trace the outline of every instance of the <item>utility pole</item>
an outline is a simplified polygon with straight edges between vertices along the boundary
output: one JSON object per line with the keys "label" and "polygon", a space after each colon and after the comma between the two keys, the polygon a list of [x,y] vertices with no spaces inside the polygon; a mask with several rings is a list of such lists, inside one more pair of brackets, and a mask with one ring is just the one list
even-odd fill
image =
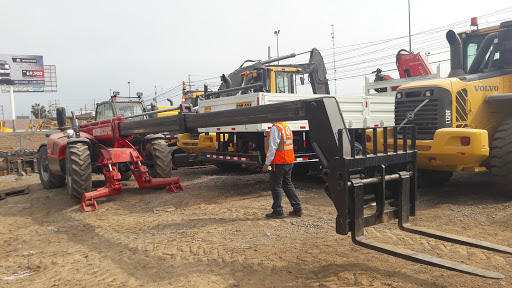
{"label": "utility pole", "polygon": [[155,96],[153,100],[155,107],[157,104],[157,86],[156,85],[154,86],[155,90]]}
{"label": "utility pole", "polygon": [[129,97],[131,97],[130,85],[130,81],[128,81],[129,93]]}
{"label": "utility pole", "polygon": [[188,85],[189,83],[188,87],[189,85],[188,89],[191,90],[191,77],[190,79],[191,75],[189,73],[188,76]]}
{"label": "utility pole", "polygon": [[4,106],[2,105],[0,105],[1,106],[2,116],[2,121],[5,120],[4,117]]}
{"label": "utility pole", "polygon": [[[276,30],[278,31],[274,31],[274,35],[276,36],[277,44],[277,57],[279,57],[279,40],[278,40],[279,38],[280,30]],[[278,63],[279,65],[279,60]]]}
{"label": "utility pole", "polygon": [[337,95],[337,73],[336,68],[335,45],[334,28],[334,24],[331,24],[332,28],[332,47],[334,60],[333,64],[334,68],[334,75],[335,95]]}
{"label": "utility pole", "polygon": [[271,58],[271,50],[269,45],[268,47],[268,60],[272,59]]}
{"label": "utility pole", "polygon": [[411,21],[410,4],[410,0],[408,0],[408,11],[409,27],[409,51],[412,52],[412,48],[411,35]]}

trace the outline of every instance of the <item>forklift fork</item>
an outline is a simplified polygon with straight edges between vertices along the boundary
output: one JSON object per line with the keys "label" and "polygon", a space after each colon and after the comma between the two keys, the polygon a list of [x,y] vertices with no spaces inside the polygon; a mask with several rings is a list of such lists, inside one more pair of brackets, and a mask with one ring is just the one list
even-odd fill
{"label": "forklift fork", "polygon": [[[503,253],[512,254],[512,248],[495,244],[420,227],[410,224],[409,217],[415,215],[416,189],[416,153],[415,126],[402,126],[400,130],[404,142],[403,151],[398,151],[396,143],[390,153],[387,148],[387,141],[384,139],[384,153],[378,153],[376,144],[372,153],[366,149],[366,142],[364,130],[360,129],[339,129],[338,134],[338,139],[348,138],[349,147],[344,151],[344,141],[339,141],[339,151],[345,156],[336,158],[329,162],[323,174],[328,177],[326,191],[336,207],[338,212],[336,227],[337,233],[346,235],[350,232],[353,243],[360,246],[409,261],[473,275],[489,278],[500,279],[505,277],[501,273],[495,272],[432,256],[406,249],[374,241],[367,238],[364,233],[364,228],[397,219],[399,228],[404,231],[457,244]],[[365,216],[365,193],[374,195],[376,207],[375,212]],[[393,201],[398,202],[398,207],[386,209],[386,191],[392,191]],[[361,135],[362,150],[360,155],[356,155],[355,135]],[[384,129],[384,134],[388,133],[387,128],[373,128],[373,141],[377,142],[377,129]],[[393,135],[397,144],[399,130],[394,126]],[[411,131],[410,140],[407,140],[407,128]],[[385,185],[391,181],[396,182],[391,185]]]}

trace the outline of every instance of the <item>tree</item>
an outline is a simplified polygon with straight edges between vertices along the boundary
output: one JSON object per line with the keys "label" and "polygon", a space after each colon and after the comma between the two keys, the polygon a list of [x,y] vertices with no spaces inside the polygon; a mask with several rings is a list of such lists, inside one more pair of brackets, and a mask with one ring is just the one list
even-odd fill
{"label": "tree", "polygon": [[40,105],[39,103],[35,103],[35,104],[31,106],[31,112],[34,117],[34,118],[39,119],[45,118],[47,113],[45,106]]}

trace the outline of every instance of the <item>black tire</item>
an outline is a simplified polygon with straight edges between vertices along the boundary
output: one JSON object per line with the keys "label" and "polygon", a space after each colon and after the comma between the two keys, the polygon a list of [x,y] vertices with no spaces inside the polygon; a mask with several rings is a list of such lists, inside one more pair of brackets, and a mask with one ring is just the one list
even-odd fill
{"label": "black tire", "polygon": [[65,186],[65,176],[55,174],[51,171],[49,167],[47,147],[42,145],[38,153],[38,165],[39,177],[42,184],[45,189],[52,189],[59,188]]}
{"label": "black tire", "polygon": [[449,182],[453,176],[453,172],[445,171],[428,170],[422,169],[418,169],[418,175],[417,179],[418,183],[418,187],[422,188],[425,187],[436,187],[441,186]]}
{"label": "black tire", "polygon": [[491,146],[489,163],[490,165],[491,175],[496,186],[498,192],[504,195],[512,196],[512,190],[511,186],[512,182],[512,120],[508,120],[501,123],[501,124],[496,131]]}
{"label": "black tire", "polygon": [[132,176],[132,172],[130,171],[122,171],[121,173],[120,171],[121,177],[121,181],[128,181]]}
{"label": "black tire", "polygon": [[168,178],[172,177],[172,152],[163,139],[155,139],[146,144],[145,148],[145,152],[146,160],[151,162],[146,164],[148,164],[149,175],[154,178]]}
{"label": "black tire", "polygon": [[83,194],[92,191],[92,179],[91,158],[88,145],[84,143],[72,143],[67,145],[66,158],[66,178],[68,193],[81,200]]}

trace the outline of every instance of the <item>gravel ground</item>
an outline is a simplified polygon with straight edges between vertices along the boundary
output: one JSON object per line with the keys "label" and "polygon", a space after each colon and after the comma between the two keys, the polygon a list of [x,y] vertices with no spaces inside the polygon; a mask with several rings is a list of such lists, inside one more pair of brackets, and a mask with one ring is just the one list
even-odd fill
{"label": "gravel ground", "polygon": [[[200,169],[182,169],[175,171],[185,188],[184,192],[169,195],[164,189],[140,191],[134,180],[126,181],[122,194],[98,200],[100,210],[88,213],[79,212],[77,203],[67,193],[65,188],[49,190],[42,189],[37,175],[22,177],[10,176],[0,177],[0,189],[30,185],[30,194],[0,200],[0,287],[512,287],[512,256],[448,243],[402,232],[394,222],[367,228],[366,233],[370,239],[502,273],[506,278],[499,280],[486,279],[412,263],[356,246],[351,241],[349,236],[336,235],[334,226],[335,208],[323,191],[323,183],[317,178],[310,176],[295,183],[306,214],[301,218],[265,219],[264,214],[270,211],[271,200],[267,175],[241,172],[222,172],[212,166]],[[510,200],[493,193],[487,173],[459,174],[443,188],[419,190],[418,212],[412,223],[422,226],[512,247],[512,205]],[[101,185],[100,177],[95,184]]]}

